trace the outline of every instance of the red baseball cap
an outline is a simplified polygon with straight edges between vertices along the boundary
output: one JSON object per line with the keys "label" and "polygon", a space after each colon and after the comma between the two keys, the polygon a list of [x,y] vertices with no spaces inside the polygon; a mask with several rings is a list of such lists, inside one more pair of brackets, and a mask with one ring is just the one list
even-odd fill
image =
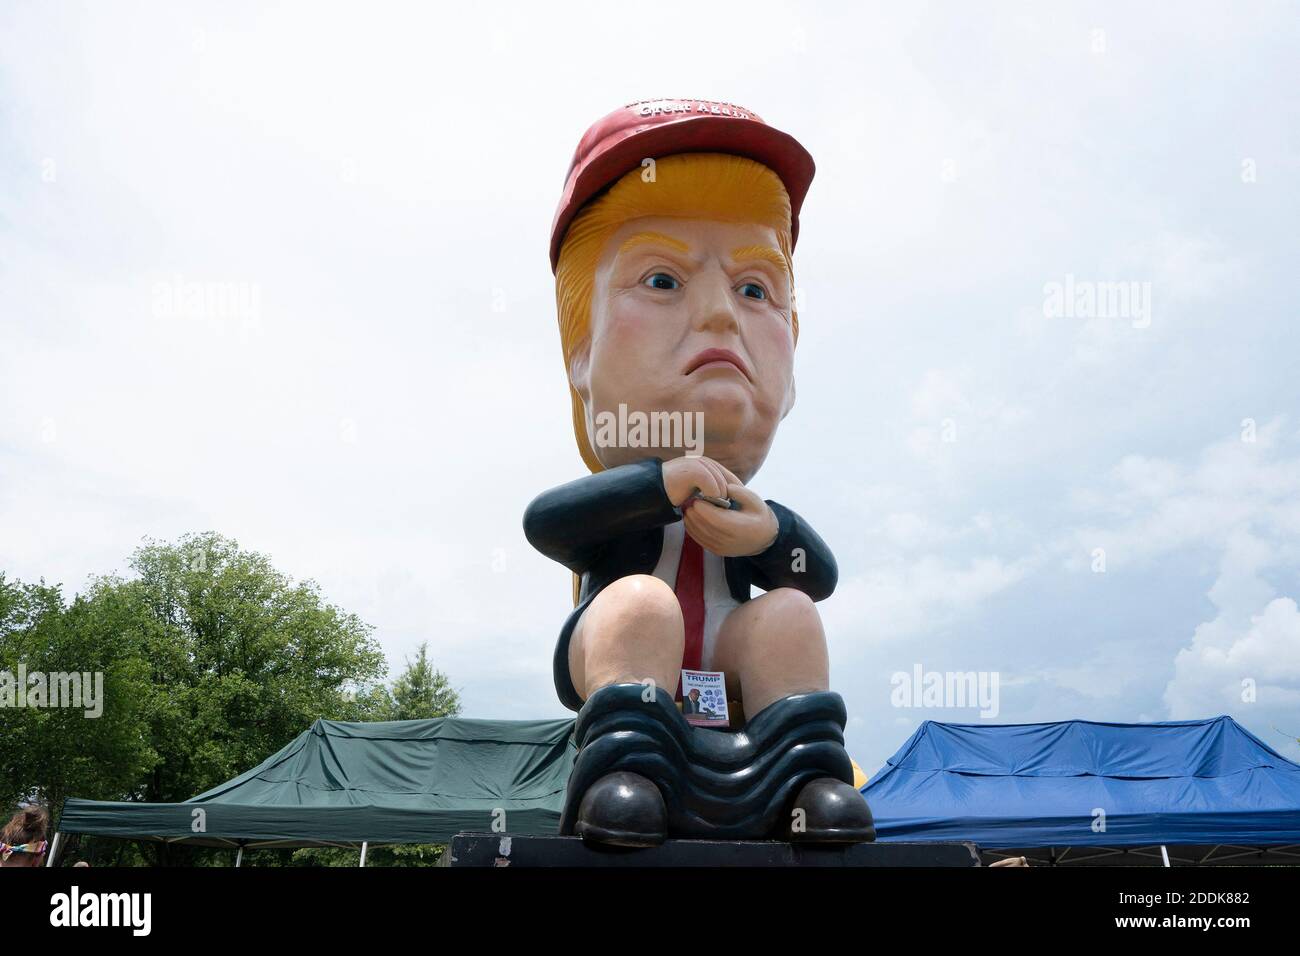
{"label": "red baseball cap", "polygon": [[640,167],[644,158],[691,152],[720,152],[748,157],[770,168],[782,180],[791,201],[791,246],[797,241],[800,209],[816,170],[812,157],[796,139],[770,125],[748,109],[734,104],[695,99],[659,99],[641,101],[623,106],[594,123],[582,137],[573,156],[551,231],[550,256],[553,274],[557,267],[561,244],[570,222],[585,203],[630,171]]}

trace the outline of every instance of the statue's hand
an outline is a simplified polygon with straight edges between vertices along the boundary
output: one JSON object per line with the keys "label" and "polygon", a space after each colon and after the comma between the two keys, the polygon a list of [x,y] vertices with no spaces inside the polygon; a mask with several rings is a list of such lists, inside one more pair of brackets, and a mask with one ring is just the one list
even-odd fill
{"label": "statue's hand", "polygon": [[725,494],[717,497],[729,497],[739,505],[739,510],[728,510],[703,502],[694,503],[684,514],[685,527],[690,536],[710,552],[726,557],[743,557],[761,553],[772,545],[779,533],[779,524],[772,510],[761,497],[741,483],[735,475],[723,468],[727,478]]}
{"label": "statue's hand", "polygon": [[697,492],[717,498],[727,497],[727,484],[735,477],[718,463],[706,457],[676,457],[663,463],[662,470],[665,491],[674,507],[680,507]]}

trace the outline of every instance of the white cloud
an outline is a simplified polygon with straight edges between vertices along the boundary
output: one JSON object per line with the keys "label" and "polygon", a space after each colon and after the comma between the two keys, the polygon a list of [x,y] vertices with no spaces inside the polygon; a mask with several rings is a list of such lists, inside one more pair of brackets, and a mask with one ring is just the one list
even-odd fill
{"label": "white cloud", "polygon": [[850,635],[861,645],[878,649],[883,644],[909,641],[921,635],[940,631],[975,611],[981,603],[1024,579],[1035,562],[1030,558],[1008,562],[995,556],[981,556],[960,564],[931,553],[913,558],[897,558],[840,581],[834,600],[823,613],[834,633]]}
{"label": "white cloud", "polygon": [[1173,551],[1205,547],[1223,551],[1244,533],[1253,533],[1270,548],[1270,562],[1296,554],[1300,529],[1300,455],[1287,457],[1285,422],[1280,417],[1258,428],[1253,443],[1232,436],[1207,445],[1192,463],[1184,464],[1164,458],[1128,454],[1112,469],[1106,482],[1096,487],[1075,489],[1070,498],[1076,511],[1101,516],[1101,521],[1080,526],[1058,545],[1069,568],[1080,568],[1089,562],[1093,548],[1104,548],[1108,571],[1154,560]]}
{"label": "white cloud", "polygon": [[[1174,556],[1198,552],[1216,557],[1219,572],[1205,595],[1216,609],[1214,617],[1199,624],[1169,664],[1171,675],[1162,697],[1168,719],[1193,719],[1229,713],[1263,736],[1274,722],[1290,725],[1300,722],[1300,619],[1294,598],[1277,594],[1277,582],[1293,575],[1300,552],[1295,516],[1300,494],[1300,458],[1279,419],[1260,428],[1253,443],[1233,437],[1209,444],[1190,465],[1144,456],[1127,456],[1111,471],[1110,484],[1075,496],[1076,507],[1107,512],[1107,521],[1073,533],[1061,543],[1067,569],[1087,574],[1091,547],[1106,550],[1106,574],[1139,575]],[[1105,699],[1125,673],[1109,643],[1084,665],[1082,682],[1070,671],[1044,674],[1044,679]],[[1251,697],[1242,683],[1250,680]]]}
{"label": "white cloud", "polygon": [[1251,615],[1243,628],[1231,615],[1223,615],[1197,628],[1190,645],[1179,652],[1175,660],[1174,675],[1163,696],[1171,719],[1201,718],[1221,711],[1239,714],[1257,709],[1289,724],[1300,714],[1300,612],[1293,598],[1279,597],[1268,602],[1259,613]]}

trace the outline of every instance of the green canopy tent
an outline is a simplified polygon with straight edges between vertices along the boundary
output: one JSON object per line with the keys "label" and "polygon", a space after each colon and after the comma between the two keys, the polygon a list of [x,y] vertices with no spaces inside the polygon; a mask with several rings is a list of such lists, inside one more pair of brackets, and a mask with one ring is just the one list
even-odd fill
{"label": "green canopy tent", "polygon": [[245,848],[334,846],[360,848],[363,860],[367,844],[447,843],[458,831],[508,831],[513,834],[552,834],[557,832],[566,786],[576,752],[572,739],[573,719],[516,721],[443,718],[439,719],[364,723],[320,720],[276,754],[248,772],[184,802],[169,804],[67,799],[48,861],[53,865],[63,835],[77,833],[119,838],[238,848],[237,865]]}

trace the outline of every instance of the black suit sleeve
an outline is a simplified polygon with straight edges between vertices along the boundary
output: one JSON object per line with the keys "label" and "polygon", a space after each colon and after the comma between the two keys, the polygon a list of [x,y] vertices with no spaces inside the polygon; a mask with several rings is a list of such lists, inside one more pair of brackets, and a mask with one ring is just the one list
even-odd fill
{"label": "black suit sleeve", "polygon": [[822,538],[796,513],[773,501],[767,502],[778,519],[779,530],[775,542],[761,554],[739,559],[750,563],[753,583],[765,591],[786,586],[803,592],[815,601],[823,600],[832,594],[838,581],[838,568],[834,556]]}
{"label": "black suit sleeve", "polygon": [[605,545],[620,536],[663,526],[678,520],[681,514],[671,503],[664,488],[661,459],[652,458],[619,466],[564,484],[541,494],[530,503],[524,514],[524,535],[534,548],[578,574],[587,570]]}

